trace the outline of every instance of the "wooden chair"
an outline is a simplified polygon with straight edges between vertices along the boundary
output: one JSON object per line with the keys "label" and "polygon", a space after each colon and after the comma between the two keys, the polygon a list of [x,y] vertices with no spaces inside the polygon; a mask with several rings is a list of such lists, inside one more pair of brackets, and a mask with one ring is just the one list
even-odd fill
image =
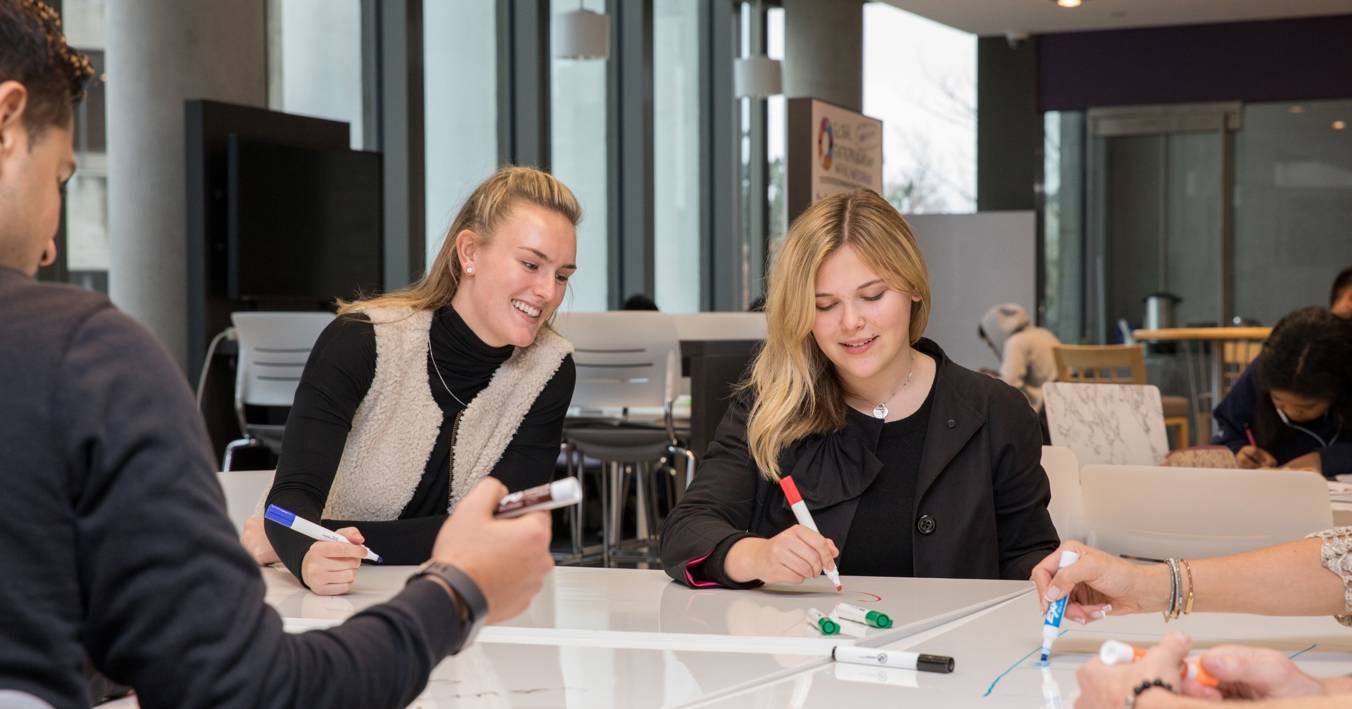
{"label": "wooden chair", "polygon": [[[1058,345],[1053,349],[1057,367],[1057,381],[1066,382],[1096,383],[1147,384],[1144,354],[1144,347],[1140,345]],[[1166,428],[1172,427],[1177,429],[1178,448],[1191,445],[1190,430],[1191,407],[1186,397],[1164,396],[1162,402]]]}
{"label": "wooden chair", "polygon": [[1251,363],[1262,352],[1263,342],[1259,341],[1227,341],[1222,344],[1222,392],[1227,393]]}

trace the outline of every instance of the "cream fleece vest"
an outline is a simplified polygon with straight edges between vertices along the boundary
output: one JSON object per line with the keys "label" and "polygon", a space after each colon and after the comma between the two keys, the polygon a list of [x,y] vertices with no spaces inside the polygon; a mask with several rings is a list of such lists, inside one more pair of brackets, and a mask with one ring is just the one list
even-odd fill
{"label": "cream fleece vest", "polygon": [[[365,521],[396,520],[411,499],[426,468],[445,415],[432,396],[427,369],[432,311],[391,308],[366,310],[376,334],[376,370],[370,389],[357,408],[323,513],[323,518]],[[498,462],[526,414],[573,346],[548,327],[541,329],[531,347],[519,348],[494,373],[488,386],[472,400],[462,414],[453,440],[450,509]]]}

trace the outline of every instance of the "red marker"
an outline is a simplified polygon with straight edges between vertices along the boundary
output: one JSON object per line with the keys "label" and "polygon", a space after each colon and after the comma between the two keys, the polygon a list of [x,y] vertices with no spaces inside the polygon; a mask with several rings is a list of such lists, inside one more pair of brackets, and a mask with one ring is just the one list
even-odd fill
{"label": "red marker", "polygon": [[[1104,642],[1100,649],[1099,656],[1104,665],[1111,666],[1123,663],[1134,662],[1145,656],[1147,650],[1114,640],[1109,640]],[[1202,667],[1198,658],[1188,658],[1183,661],[1180,671],[1183,678],[1189,678],[1202,685],[1213,688],[1219,686],[1219,681],[1208,673]]]}
{"label": "red marker", "polygon": [[1258,448],[1256,441],[1251,429],[1246,426],[1245,429],[1245,434],[1251,447]]}
{"label": "red marker", "polygon": [[[818,529],[799,493],[795,484],[789,476],[785,476],[780,479],[780,485],[799,524],[820,534]],[[843,591],[843,586],[837,569],[833,568],[825,569],[823,573],[832,581],[837,592]]]}

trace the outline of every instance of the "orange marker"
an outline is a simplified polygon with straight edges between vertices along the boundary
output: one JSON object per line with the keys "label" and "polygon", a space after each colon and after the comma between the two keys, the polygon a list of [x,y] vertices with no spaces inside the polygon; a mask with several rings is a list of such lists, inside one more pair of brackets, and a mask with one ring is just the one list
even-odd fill
{"label": "orange marker", "polygon": [[[1109,640],[1104,642],[1099,651],[1099,658],[1105,665],[1110,666],[1139,660],[1146,654],[1147,650],[1114,640]],[[1180,673],[1184,679],[1191,679],[1201,685],[1214,688],[1218,686],[1219,681],[1208,673],[1202,667],[1198,658],[1187,658],[1182,663]]]}

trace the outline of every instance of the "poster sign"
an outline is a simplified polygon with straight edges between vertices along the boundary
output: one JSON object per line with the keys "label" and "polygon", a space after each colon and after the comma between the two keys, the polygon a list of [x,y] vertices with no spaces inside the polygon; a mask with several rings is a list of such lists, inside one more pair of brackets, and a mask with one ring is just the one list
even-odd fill
{"label": "poster sign", "polygon": [[808,204],[828,195],[864,188],[882,192],[882,121],[817,99],[789,99],[788,119],[789,197],[790,218],[796,217]]}

